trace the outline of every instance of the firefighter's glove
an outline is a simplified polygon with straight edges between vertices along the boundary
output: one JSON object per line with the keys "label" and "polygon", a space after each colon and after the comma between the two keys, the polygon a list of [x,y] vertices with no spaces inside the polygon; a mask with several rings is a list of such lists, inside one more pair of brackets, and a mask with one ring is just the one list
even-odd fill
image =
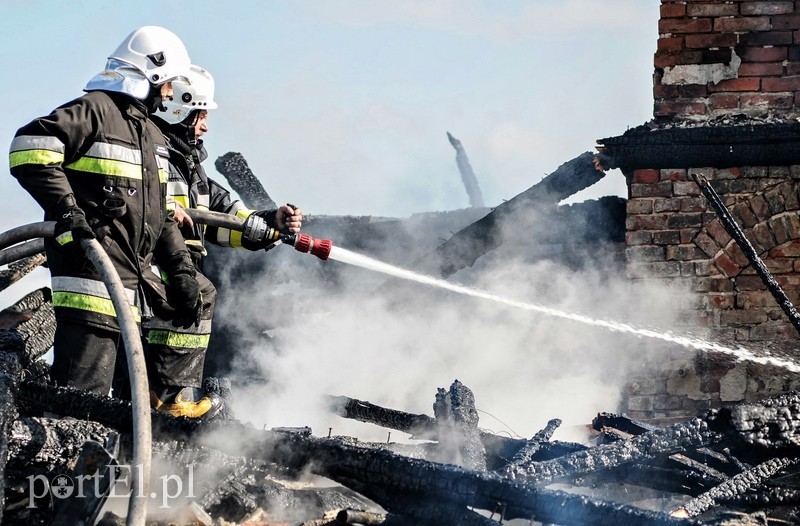
{"label": "firefighter's glove", "polygon": [[172,320],[172,325],[186,329],[198,324],[203,311],[203,304],[202,297],[198,283],[194,276],[189,273],[180,273],[170,277],[171,302],[175,310]]}
{"label": "firefighter's glove", "polygon": [[73,195],[69,194],[60,201],[56,211],[56,224],[54,232],[54,236],[57,242],[61,245],[77,246],[71,242],[83,239],[94,239],[96,236],[87,221],[83,210],[77,206]]}

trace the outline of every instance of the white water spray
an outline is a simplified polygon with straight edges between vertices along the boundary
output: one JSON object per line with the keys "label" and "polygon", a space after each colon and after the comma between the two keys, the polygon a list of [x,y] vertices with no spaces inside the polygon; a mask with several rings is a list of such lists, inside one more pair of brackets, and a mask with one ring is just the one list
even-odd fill
{"label": "white water spray", "polygon": [[795,373],[800,372],[800,364],[772,356],[757,356],[751,351],[741,347],[733,348],[694,338],[646,329],[638,328],[626,323],[598,319],[579,314],[567,312],[545,306],[512,300],[429,276],[391,265],[334,245],[328,257],[334,260],[392,276],[428,285],[526,310],[538,312],[547,315],[607,329],[607,330],[660,340],[680,345],[684,347],[709,352],[718,352],[733,356],[738,360],[779,367]]}

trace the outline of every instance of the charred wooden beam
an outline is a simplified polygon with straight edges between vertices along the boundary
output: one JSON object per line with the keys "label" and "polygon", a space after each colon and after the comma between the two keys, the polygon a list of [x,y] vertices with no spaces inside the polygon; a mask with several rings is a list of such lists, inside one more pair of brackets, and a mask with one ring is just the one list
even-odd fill
{"label": "charred wooden beam", "polygon": [[563,420],[557,419],[551,419],[548,423],[546,427],[539,431],[518,450],[508,464],[503,468],[506,473],[512,473],[517,466],[528,464],[533,460],[534,456],[541,448],[543,444],[549,441],[555,431],[561,424]]}
{"label": "charred wooden beam", "polygon": [[470,266],[481,256],[505,243],[504,226],[513,220],[516,232],[522,232],[535,226],[529,217],[534,210],[540,213],[550,213],[558,202],[599,181],[605,174],[594,166],[594,155],[590,152],[586,152],[563,164],[531,188],[498,206],[483,218],[454,234],[450,239],[439,245],[431,257],[418,261],[414,268],[442,277],[446,277],[465,267]]}
{"label": "charred wooden beam", "polygon": [[708,424],[703,420],[696,418],[685,423],[675,424],[664,429],[653,431],[637,436],[625,441],[599,446],[545,462],[535,462],[510,470],[509,476],[517,480],[522,480],[532,483],[537,483],[565,477],[572,477],[628,463],[637,462],[662,455],[669,455],[690,448],[698,448],[721,442],[724,436],[709,429]]}
{"label": "charred wooden beam", "polygon": [[800,393],[792,392],[755,403],[738,404],[734,406],[719,409],[712,412],[708,419],[710,425],[714,428],[723,430],[728,429],[735,431],[735,436],[748,446],[755,445],[761,450],[784,450],[796,454],[800,445]]}
{"label": "charred wooden beam", "polygon": [[663,467],[652,463],[634,463],[627,464],[581,476],[572,480],[576,485],[593,487],[600,486],[618,484],[622,482],[655,490],[692,496],[697,496],[712,488],[713,484],[697,472],[683,469]]}
{"label": "charred wooden beam", "polygon": [[669,460],[696,472],[716,484],[719,484],[729,479],[728,476],[709,466],[703,463],[693,459],[681,453],[676,453],[669,456]]}
{"label": "charred wooden beam", "polygon": [[600,412],[592,421],[592,428],[600,432],[605,428],[611,428],[616,429],[630,435],[638,435],[656,430],[656,427],[646,423],[635,420],[625,415],[619,415],[614,413],[604,412]]}
{"label": "charred wooden beam", "polygon": [[229,152],[215,160],[215,167],[227,180],[232,190],[240,196],[248,207],[257,210],[274,209],[278,206],[270,197],[258,179],[250,169],[245,159],[239,152]]}
{"label": "charred wooden beam", "polygon": [[671,515],[678,517],[694,517],[717,505],[721,501],[743,494],[750,489],[755,487],[778,472],[793,464],[797,463],[799,459],[783,457],[777,457],[769,460],[748,471],[735,476],[685,504]]}
{"label": "charred wooden beam", "polygon": [[796,123],[776,124],[727,122],[716,125],[653,128],[649,123],[626,131],[622,136],[601,139],[597,141],[601,152],[611,160],[603,164],[607,167],[620,167],[625,170],[671,168],[690,168],[704,166],[718,167],[795,165],[800,163],[800,126]]}
{"label": "charred wooden beam", "polygon": [[46,256],[42,253],[8,264],[8,269],[0,271],[0,290],[4,290],[41,265],[46,261]]}
{"label": "charred wooden beam", "polygon": [[45,287],[32,292],[24,297],[12,306],[0,311],[0,349],[8,351],[14,351],[18,353],[22,367],[27,367],[41,357],[52,347],[56,324],[51,299],[50,289]]}
{"label": "charred wooden beam", "polygon": [[[438,440],[438,432],[436,428],[436,419],[426,415],[409,413],[376,405],[366,401],[351,398],[344,396],[327,396],[330,409],[340,417],[365,422],[411,434],[413,439],[430,440]],[[518,439],[497,435],[483,431],[479,431],[482,444],[485,450],[487,469],[494,470],[506,465],[508,461],[527,441],[523,439]],[[577,449],[585,449],[584,446],[559,443],[549,450],[550,458],[573,452]]]}
{"label": "charred wooden beam", "polygon": [[382,407],[369,402],[344,396],[327,396],[329,406],[334,413],[341,417],[374,424],[407,433],[418,439],[425,439],[436,440],[436,422],[434,418],[421,414],[414,414]]}

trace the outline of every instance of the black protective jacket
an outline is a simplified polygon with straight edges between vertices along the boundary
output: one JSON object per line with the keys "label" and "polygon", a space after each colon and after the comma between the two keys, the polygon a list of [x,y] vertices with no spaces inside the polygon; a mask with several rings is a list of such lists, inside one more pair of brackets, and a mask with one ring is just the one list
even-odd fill
{"label": "black protective jacket", "polygon": [[[240,200],[232,199],[229,191],[208,176],[201,164],[209,156],[201,140],[189,141],[190,128],[184,124],[169,125],[162,121],[156,121],[159,125],[167,138],[170,155],[168,190],[169,200],[176,202],[185,208],[193,208],[229,214],[244,219],[256,211],[247,208]],[[220,246],[255,250],[264,248],[253,246],[242,240],[241,232],[194,223],[194,228],[183,226],[182,231],[187,245],[197,260],[206,254],[204,246],[207,241]],[[274,213],[268,219],[269,226],[274,226]],[[168,207],[173,208],[174,204],[168,201]]]}
{"label": "black protective jacket", "polygon": [[[10,154],[11,173],[45,211],[45,220],[55,220],[57,204],[68,194],[73,193],[77,204],[83,211],[98,240],[111,259],[132,302],[140,303],[143,273],[151,272],[151,264],[157,262],[167,274],[184,271],[192,265],[180,232],[166,206],[167,188],[168,152],[164,136],[150,119],[142,102],[122,94],[92,91],[54,110],[50,115],[36,119],[19,129],[12,143]],[[101,279],[91,263],[73,243],[63,246],[48,238],[46,248],[53,286],[53,302],[57,316],[115,330],[118,326],[114,310]],[[138,317],[138,307],[133,314]]]}

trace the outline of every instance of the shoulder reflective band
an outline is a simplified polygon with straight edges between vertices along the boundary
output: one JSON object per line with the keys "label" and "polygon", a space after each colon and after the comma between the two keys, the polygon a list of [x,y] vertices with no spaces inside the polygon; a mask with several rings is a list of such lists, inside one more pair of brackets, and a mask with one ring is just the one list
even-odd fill
{"label": "shoulder reflective band", "polygon": [[55,137],[49,136],[19,136],[14,138],[10,146],[9,161],[10,168],[26,164],[48,165],[62,163],[64,159],[64,143]]}
{"label": "shoulder reflective band", "polygon": [[138,180],[142,179],[141,153],[138,149],[134,149],[123,146],[97,142],[91,146],[84,156],[65,166],[69,169],[103,175],[123,177]]}
{"label": "shoulder reflective band", "polygon": [[[107,290],[103,282],[82,278],[63,276],[53,276],[52,281],[52,303],[54,307],[72,308],[116,317],[116,312]],[[124,289],[131,305],[131,310],[137,324],[141,320],[139,309],[134,305],[135,291],[128,289]]]}

